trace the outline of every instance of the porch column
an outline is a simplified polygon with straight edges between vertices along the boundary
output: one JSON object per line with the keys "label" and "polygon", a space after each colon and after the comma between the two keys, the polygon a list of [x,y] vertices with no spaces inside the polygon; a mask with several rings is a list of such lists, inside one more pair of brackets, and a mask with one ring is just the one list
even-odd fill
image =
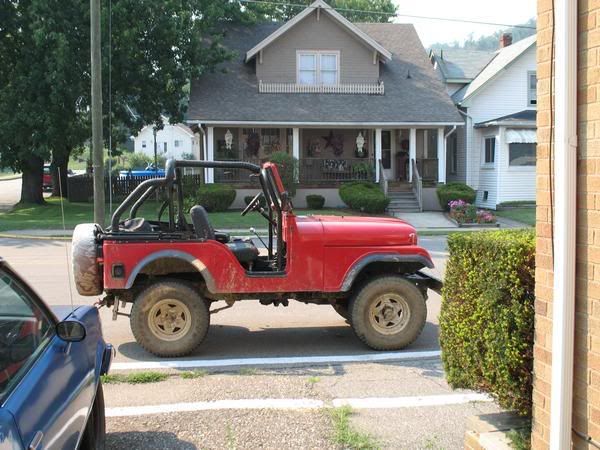
{"label": "porch column", "polygon": [[[206,157],[206,161],[214,161],[214,127],[207,127],[207,138]],[[210,184],[214,183],[214,168],[205,168],[205,182]]]}
{"label": "porch column", "polygon": [[379,183],[380,177],[380,163],[379,163],[382,158],[382,129],[378,127],[375,131],[375,173],[376,177],[375,181]]}
{"label": "porch column", "polygon": [[446,142],[444,134],[444,128],[438,128],[437,133],[437,144],[438,166],[438,183],[442,184],[446,184]]}
{"label": "porch column", "polygon": [[414,159],[416,164],[416,129],[411,127],[409,137],[409,181],[412,182],[413,180],[413,161]]}
{"label": "porch column", "polygon": [[296,182],[299,182],[300,160],[300,145],[299,128],[293,128],[292,145],[292,156],[297,159],[297,167],[296,171],[294,175]]}

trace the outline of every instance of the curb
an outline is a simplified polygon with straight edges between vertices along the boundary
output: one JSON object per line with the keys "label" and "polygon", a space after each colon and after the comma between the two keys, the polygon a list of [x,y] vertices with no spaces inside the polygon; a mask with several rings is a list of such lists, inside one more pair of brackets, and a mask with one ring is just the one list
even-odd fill
{"label": "curb", "polygon": [[20,174],[17,175],[4,177],[2,177],[0,178],[0,182],[5,181],[9,181],[17,179],[19,179],[23,176]]}

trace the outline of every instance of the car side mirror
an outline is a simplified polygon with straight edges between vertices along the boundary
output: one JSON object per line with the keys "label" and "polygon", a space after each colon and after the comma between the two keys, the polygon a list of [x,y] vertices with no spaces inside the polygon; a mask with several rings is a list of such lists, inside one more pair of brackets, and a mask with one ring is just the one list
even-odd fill
{"label": "car side mirror", "polygon": [[81,322],[74,320],[64,320],[66,321],[59,322],[56,326],[56,332],[58,337],[63,340],[67,342],[79,342],[83,340],[86,336],[86,331],[85,327]]}

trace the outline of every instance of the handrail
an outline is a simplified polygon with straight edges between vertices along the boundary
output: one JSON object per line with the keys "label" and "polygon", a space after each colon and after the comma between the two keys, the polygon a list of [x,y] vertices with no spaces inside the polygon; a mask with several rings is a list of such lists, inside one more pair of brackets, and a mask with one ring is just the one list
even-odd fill
{"label": "handrail", "polygon": [[422,179],[418,170],[417,164],[415,159],[411,159],[412,171],[412,183],[411,181],[413,191],[417,199],[419,206],[420,211],[423,211],[422,198]]}
{"label": "handrail", "polygon": [[388,194],[388,180],[385,174],[383,164],[381,159],[378,160],[379,168],[379,183],[385,196],[389,195]]}

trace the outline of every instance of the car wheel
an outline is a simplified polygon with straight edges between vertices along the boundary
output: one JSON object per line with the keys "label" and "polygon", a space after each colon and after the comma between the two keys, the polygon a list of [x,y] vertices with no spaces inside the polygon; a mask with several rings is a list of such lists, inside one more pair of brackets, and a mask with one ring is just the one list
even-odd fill
{"label": "car wheel", "polygon": [[142,291],[136,298],[133,305],[130,319],[131,329],[136,340],[143,348],[157,356],[166,357],[184,356],[192,352],[204,339],[208,331],[210,320],[209,306],[200,294],[187,283],[174,280],[154,283]]}
{"label": "car wheel", "polygon": [[82,450],[104,450],[105,448],[106,433],[105,416],[105,408],[102,384],[99,382],[93,407],[88,419],[79,449]]}
{"label": "car wheel", "polygon": [[355,293],[350,302],[351,325],[358,338],[371,348],[377,350],[400,350],[415,341],[423,329],[426,321],[427,311],[425,298],[414,284],[399,276],[392,276],[388,275],[378,277],[365,284]]}

